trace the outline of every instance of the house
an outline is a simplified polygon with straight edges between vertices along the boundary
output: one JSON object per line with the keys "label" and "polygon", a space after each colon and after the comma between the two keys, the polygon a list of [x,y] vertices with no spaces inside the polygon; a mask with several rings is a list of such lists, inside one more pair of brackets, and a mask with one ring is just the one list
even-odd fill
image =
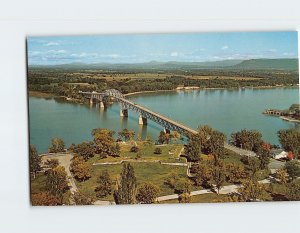
{"label": "house", "polygon": [[280,159],[287,158],[288,154],[289,153],[281,149],[272,149],[271,152],[271,156],[275,159]]}

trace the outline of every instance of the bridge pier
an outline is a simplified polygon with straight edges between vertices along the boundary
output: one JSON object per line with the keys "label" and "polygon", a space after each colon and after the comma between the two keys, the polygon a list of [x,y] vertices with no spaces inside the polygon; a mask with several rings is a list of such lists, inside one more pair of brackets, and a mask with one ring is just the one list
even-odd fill
{"label": "bridge pier", "polygon": [[146,118],[141,115],[139,115],[139,125],[147,125],[147,118]]}
{"label": "bridge pier", "polygon": [[128,109],[120,109],[120,116],[123,117],[128,117]]}
{"label": "bridge pier", "polygon": [[105,106],[102,100],[101,102],[100,100],[99,104],[99,108],[105,108]]}
{"label": "bridge pier", "polygon": [[164,128],[164,131],[166,134],[170,134],[170,130],[166,128]]}
{"label": "bridge pier", "polygon": [[90,101],[91,106],[93,103],[93,98],[91,96]]}

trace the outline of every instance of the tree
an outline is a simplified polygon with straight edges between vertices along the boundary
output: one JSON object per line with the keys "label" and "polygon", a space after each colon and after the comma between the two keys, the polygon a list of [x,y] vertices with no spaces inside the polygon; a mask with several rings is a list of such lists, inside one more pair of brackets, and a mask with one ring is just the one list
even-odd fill
{"label": "tree", "polygon": [[52,169],[58,166],[59,164],[59,163],[58,159],[47,159],[47,162],[46,160],[45,164],[47,167]]}
{"label": "tree", "polygon": [[162,149],[158,147],[157,146],[154,150],[154,154],[162,154]]}
{"label": "tree", "polygon": [[234,145],[243,149],[252,151],[257,152],[258,148],[261,147],[262,143],[263,143],[262,138],[262,134],[259,132],[255,130],[248,130],[244,129],[242,130],[231,134],[231,139]]}
{"label": "tree", "polygon": [[54,206],[61,205],[63,204],[61,200],[61,199],[56,196],[51,194],[52,193],[46,192],[43,192],[39,193],[35,193],[31,194],[31,202],[33,206]]}
{"label": "tree", "polygon": [[88,195],[85,195],[79,192],[74,192],[76,193],[72,194],[72,198],[76,206],[77,205],[92,205],[94,201],[95,201],[93,197]]}
{"label": "tree", "polygon": [[145,141],[145,145],[152,145],[153,144],[153,140],[151,136],[149,135],[147,135]]}
{"label": "tree", "polygon": [[299,201],[300,199],[300,184],[299,180],[295,180],[293,181],[287,185],[287,189],[286,196],[288,199],[288,200],[293,201]]}
{"label": "tree", "polygon": [[270,161],[270,150],[267,149],[263,147],[259,148],[257,152],[258,158],[260,162],[260,166],[259,164],[260,169],[265,169],[267,168]]}
{"label": "tree", "polygon": [[97,181],[98,184],[96,188],[95,187],[96,196],[101,198],[110,195],[112,192],[112,181],[110,176],[107,170],[103,170],[105,171],[102,171]]}
{"label": "tree", "polygon": [[61,199],[62,202],[63,195],[65,192],[65,191],[69,189],[67,179],[67,174],[64,167],[60,166],[58,166],[48,171],[48,175],[47,173],[46,184],[47,189],[52,195],[56,196]]}
{"label": "tree", "polygon": [[154,202],[157,197],[159,192],[159,188],[155,185],[149,182],[147,183],[140,184],[142,185],[138,187],[137,192],[136,198],[139,203],[146,204],[150,204],[154,203]]}
{"label": "tree", "polygon": [[296,158],[297,158],[300,153],[300,132],[296,129],[289,129],[285,130],[281,130],[277,132],[279,139],[280,144],[281,144],[285,151],[289,151],[293,152]]}
{"label": "tree", "polygon": [[126,163],[123,165],[123,169],[120,175],[120,179],[118,182],[117,189],[114,193],[115,202],[118,204],[133,204],[135,203],[136,185],[136,178],[134,173],[134,169],[131,165],[130,163]]}
{"label": "tree", "polygon": [[72,150],[74,153],[83,157],[86,162],[89,158],[90,158],[94,156],[95,149],[94,144],[93,142],[83,142],[81,143],[73,146]]}
{"label": "tree", "polygon": [[174,189],[175,193],[179,194],[186,193],[190,193],[191,191],[192,184],[191,184],[190,180],[183,178],[181,178],[176,181],[175,180],[175,185]]}
{"label": "tree", "polygon": [[116,143],[113,137],[114,131],[112,131],[105,129],[98,128],[92,130],[92,135],[94,138],[95,148],[95,152],[99,154],[101,158],[105,158],[108,156],[112,156],[114,157],[119,156],[120,150],[118,143]]}
{"label": "tree", "polygon": [[171,134],[171,139],[175,142],[176,142],[180,139],[181,135],[176,131],[173,131]]}
{"label": "tree", "polygon": [[266,193],[264,185],[254,180],[248,179],[249,180],[245,180],[242,184],[242,186],[238,191],[241,195],[241,199],[244,201],[251,201],[264,200],[266,197],[267,193]]}
{"label": "tree", "polygon": [[189,139],[189,143],[186,145],[185,149],[185,153],[188,160],[194,162],[198,162],[200,160],[201,150],[201,142],[198,134],[193,134],[195,135],[191,135]]}
{"label": "tree", "polygon": [[169,176],[164,183],[171,188],[174,189],[175,187],[176,182],[179,178],[178,174],[177,174],[173,172],[169,175]]}
{"label": "tree", "polygon": [[286,170],[287,169],[282,168],[280,169],[279,169],[276,171],[275,176],[278,180],[278,181],[280,184],[284,184],[285,185],[287,183],[288,179],[288,174]]}
{"label": "tree", "polygon": [[65,145],[64,141],[60,138],[54,138],[51,140],[51,144],[49,148],[49,152],[51,153],[55,153],[64,152],[65,146]]}
{"label": "tree", "polygon": [[241,160],[246,166],[247,164],[247,168],[250,172],[252,177],[253,178],[258,170],[259,170],[260,166],[260,162],[258,158],[254,157],[244,156],[244,158],[243,156]]}
{"label": "tree", "polygon": [[167,145],[170,141],[170,134],[166,133],[163,131],[161,131],[158,138],[158,143],[162,144],[166,143]]}
{"label": "tree", "polygon": [[217,189],[217,193],[219,196],[219,192],[222,187],[223,187],[225,180],[225,171],[224,166],[220,165],[218,166],[216,166],[213,172],[213,180],[215,185]]}
{"label": "tree", "polygon": [[243,165],[232,163],[227,163],[225,164],[225,168],[226,180],[229,182],[234,183],[238,183],[245,179],[247,175],[245,169]]}
{"label": "tree", "polygon": [[190,172],[194,175],[193,179],[196,185],[200,185],[206,188],[209,187],[211,187],[211,182],[213,178],[213,164],[210,162],[202,162],[204,163],[197,164],[193,164],[190,170]]}
{"label": "tree", "polygon": [[30,165],[30,171],[33,175],[34,180],[36,177],[36,173],[40,171],[41,171],[41,165],[40,167],[41,162],[41,158],[42,157],[38,156],[36,148],[34,146],[30,145],[29,151]]}
{"label": "tree", "polygon": [[131,131],[126,128],[124,129],[120,132],[118,133],[120,137],[124,138],[126,140],[124,141],[132,140],[135,135],[135,132],[133,131]]}
{"label": "tree", "polygon": [[178,199],[179,203],[190,203],[191,199],[191,197],[189,193],[183,193],[179,195]]}
{"label": "tree", "polygon": [[85,161],[83,157],[81,157],[77,156],[73,158],[70,166],[70,170],[73,174],[75,179],[79,181],[84,181],[90,178],[91,177],[90,170],[90,169]]}
{"label": "tree", "polygon": [[300,167],[297,163],[297,161],[293,161],[295,160],[286,162],[285,167],[284,167],[286,170],[288,174],[291,179],[291,180],[295,179],[295,178],[300,176]]}

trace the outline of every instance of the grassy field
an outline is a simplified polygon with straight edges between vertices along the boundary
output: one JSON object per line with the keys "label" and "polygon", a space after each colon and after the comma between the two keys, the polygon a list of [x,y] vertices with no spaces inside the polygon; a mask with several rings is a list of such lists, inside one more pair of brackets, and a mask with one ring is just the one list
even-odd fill
{"label": "grassy field", "polygon": [[[182,158],[179,158],[179,154],[183,147],[182,143],[177,145],[173,144],[163,145],[162,146],[154,145],[144,145],[144,143],[138,141],[137,146],[139,148],[139,152],[130,152],[130,150],[132,146],[128,144],[124,145],[121,145],[121,153],[120,157],[108,157],[100,160],[98,156],[92,158],[93,163],[115,162],[117,162],[126,159],[131,159],[136,160],[138,154],[140,156],[140,160],[146,160],[150,162],[152,161],[156,161],[158,160],[162,162],[168,162],[172,163],[185,162],[186,160]],[[154,151],[157,147],[161,148],[162,152],[161,154],[155,154]]]}
{"label": "grassy field", "polygon": [[[175,173],[182,177],[186,177],[186,167],[176,166],[162,165],[158,163],[152,162],[148,163],[131,163],[134,168],[135,174],[137,178],[137,183],[138,185],[144,182],[151,182],[159,187],[160,191],[159,196],[171,194],[175,191],[163,183],[171,173]],[[97,194],[94,191],[97,184],[97,179],[103,170],[107,170],[111,177],[114,182],[121,172],[123,165],[119,164],[120,165],[97,165],[95,166],[91,165],[91,173],[92,177],[88,180],[84,182],[76,182],[77,186],[82,193],[94,196]],[[113,196],[111,195],[101,200],[108,200],[113,201]],[[91,163],[91,161],[88,162]]]}

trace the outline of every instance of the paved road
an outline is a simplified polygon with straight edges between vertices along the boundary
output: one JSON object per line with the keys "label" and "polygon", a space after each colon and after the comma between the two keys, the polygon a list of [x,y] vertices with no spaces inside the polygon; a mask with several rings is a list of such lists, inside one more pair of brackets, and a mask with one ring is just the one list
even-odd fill
{"label": "paved road", "polygon": [[[239,188],[242,186],[240,185],[227,185],[229,186],[224,186],[224,187],[220,189],[220,194],[226,194],[233,193],[237,193]],[[161,196],[156,199],[156,201],[161,202],[161,201],[165,201],[169,200],[178,199],[179,195],[177,194],[173,194],[171,195]],[[205,189],[201,190],[193,191],[189,194],[192,196],[201,195],[205,194],[214,193],[211,189]],[[264,184],[270,183],[270,181],[269,179],[266,179],[259,181],[259,183],[263,183]]]}
{"label": "paved road", "polygon": [[41,160],[45,161],[48,159],[56,159],[58,160],[60,165],[64,167],[68,177],[68,181],[70,188],[70,190],[72,194],[78,191],[76,184],[70,170],[71,159],[73,158],[73,155],[69,153],[58,153],[54,154],[43,155]]}

